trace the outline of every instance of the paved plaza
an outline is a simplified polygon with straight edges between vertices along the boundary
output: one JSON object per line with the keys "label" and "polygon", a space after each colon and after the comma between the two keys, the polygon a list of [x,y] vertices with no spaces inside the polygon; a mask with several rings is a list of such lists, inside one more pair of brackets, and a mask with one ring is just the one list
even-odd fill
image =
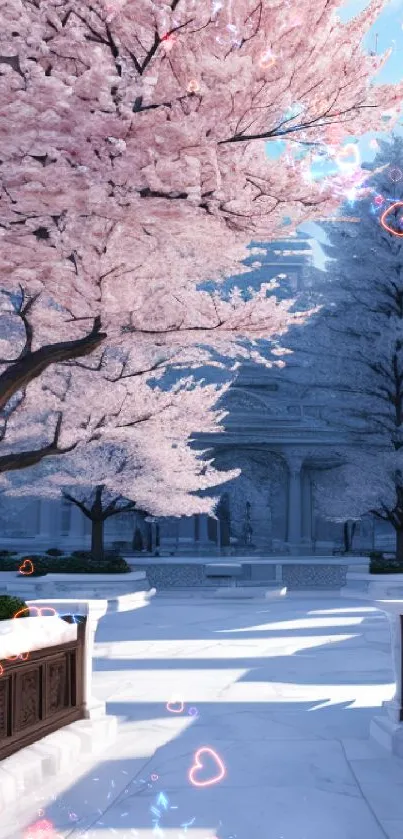
{"label": "paved plaza", "polygon": [[119,736],[113,748],[72,768],[72,774],[51,781],[34,792],[1,820],[0,839],[19,839],[41,835],[28,830],[30,823],[45,819],[55,827],[43,836],[81,839],[155,839],[364,839],[403,839],[403,761],[389,755],[368,738],[370,720],[394,691],[389,632],[386,616],[370,605],[323,594],[314,596],[302,595],[272,600],[213,602],[175,597],[156,597],[149,605],[134,611],[108,615],[100,623],[96,637],[94,693],[107,701],[108,712],[119,717]]}

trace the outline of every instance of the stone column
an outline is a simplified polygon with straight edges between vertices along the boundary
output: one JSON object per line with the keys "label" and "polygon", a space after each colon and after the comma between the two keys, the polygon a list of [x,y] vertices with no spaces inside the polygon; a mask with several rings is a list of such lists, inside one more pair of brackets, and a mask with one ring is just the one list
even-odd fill
{"label": "stone column", "polygon": [[38,535],[39,539],[45,543],[47,548],[55,547],[51,543],[55,536],[55,515],[56,503],[48,499],[42,498],[39,501],[39,531]]}
{"label": "stone column", "polygon": [[201,548],[208,546],[210,543],[208,532],[208,516],[204,514],[199,514],[199,534],[198,543]]}
{"label": "stone column", "polygon": [[303,457],[298,454],[285,454],[289,471],[287,518],[287,543],[292,554],[298,554],[301,549],[302,525],[302,504],[301,469],[302,469]]}
{"label": "stone column", "polygon": [[304,469],[302,476],[302,539],[303,547],[306,548],[308,554],[312,552],[312,488],[310,475],[308,470]]}
{"label": "stone column", "polygon": [[76,549],[87,547],[87,541],[84,535],[84,516],[80,509],[76,505],[72,504],[70,508],[70,524],[69,533],[64,535],[65,542]]}

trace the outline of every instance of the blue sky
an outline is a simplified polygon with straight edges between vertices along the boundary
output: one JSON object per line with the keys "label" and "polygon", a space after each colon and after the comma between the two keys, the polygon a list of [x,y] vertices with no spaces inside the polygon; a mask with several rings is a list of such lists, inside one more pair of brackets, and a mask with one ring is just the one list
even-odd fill
{"label": "blue sky", "polygon": [[[369,51],[377,49],[378,55],[383,53],[392,46],[393,52],[376,78],[376,83],[382,84],[399,82],[403,77],[403,0],[391,0],[389,2],[367,34],[363,43],[365,50]],[[326,241],[323,232],[316,224],[307,224],[300,227],[313,238],[313,247],[315,263],[320,268],[323,264],[323,253],[320,247],[320,241]],[[368,4],[368,0],[349,0],[339,8],[338,15],[342,21],[347,21],[365,8]],[[370,140],[378,137],[387,137],[387,134],[375,133],[365,134],[358,142],[362,161],[371,161],[377,152],[369,147]],[[403,116],[399,125],[394,128],[395,133],[403,133]]]}

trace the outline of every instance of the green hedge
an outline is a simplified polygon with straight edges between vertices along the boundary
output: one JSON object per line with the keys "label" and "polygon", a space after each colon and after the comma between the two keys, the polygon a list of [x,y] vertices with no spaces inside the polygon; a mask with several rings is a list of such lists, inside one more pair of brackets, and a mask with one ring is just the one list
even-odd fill
{"label": "green hedge", "polygon": [[391,556],[389,552],[376,551],[372,551],[369,553],[370,563],[370,573],[375,574],[392,574],[403,573],[403,562],[398,560],[392,556]]}
{"label": "green hedge", "polygon": [[18,615],[18,618],[29,617],[29,612],[26,602],[19,598],[19,597],[7,595],[0,595],[0,621],[12,619],[17,612],[23,609],[27,609],[27,611],[20,615]]}
{"label": "green hedge", "polygon": [[85,552],[86,556],[79,556],[75,555],[58,557],[46,555],[34,555],[32,554],[15,558],[15,556],[5,555],[5,552],[0,552],[0,571],[13,571],[17,572],[24,559],[30,559],[34,567],[34,572],[26,576],[33,577],[43,576],[49,573],[100,574],[112,574],[127,573],[131,571],[131,568],[123,558],[115,554],[106,554],[104,562],[96,562],[92,560],[90,552]]}

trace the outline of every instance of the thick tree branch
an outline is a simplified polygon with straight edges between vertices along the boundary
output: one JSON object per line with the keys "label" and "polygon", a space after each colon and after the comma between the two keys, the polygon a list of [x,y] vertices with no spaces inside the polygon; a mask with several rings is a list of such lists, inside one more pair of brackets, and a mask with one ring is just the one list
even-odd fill
{"label": "thick tree branch", "polygon": [[0,473],[28,468],[37,464],[47,457],[68,453],[77,447],[77,442],[67,447],[61,448],[58,447],[62,420],[62,415],[60,412],[56,425],[54,437],[51,443],[37,450],[31,450],[8,454],[4,455],[0,457]]}
{"label": "thick tree branch", "polygon": [[92,514],[90,510],[86,508],[84,504],[69,493],[65,491],[62,491],[62,496],[67,500],[78,507],[82,512],[88,519],[92,520],[93,518]]}
{"label": "thick tree branch", "polygon": [[56,363],[87,355],[93,352],[107,336],[105,332],[101,332],[101,321],[98,315],[94,320],[93,330],[85,337],[75,340],[46,345],[33,352],[29,352],[20,359],[8,369],[0,375],[0,410],[4,407],[12,396],[42,374],[50,365]]}
{"label": "thick tree branch", "polygon": [[119,500],[117,497],[103,512],[103,518],[105,519],[121,513],[129,512],[134,510],[136,506],[136,503],[132,501],[128,502],[121,507],[115,507]]}
{"label": "thick tree branch", "polygon": [[[231,137],[224,140],[218,141],[218,145],[224,144],[244,142],[261,139],[269,140],[288,135],[300,131],[305,131],[314,128],[336,125],[342,121],[336,118],[342,117],[353,110],[360,110],[370,108],[376,108],[376,105],[357,105],[340,112],[329,114],[326,113],[307,122],[281,130],[282,123],[276,128],[254,134],[244,134],[240,133],[236,134]],[[331,121],[318,122],[325,119]]]}

